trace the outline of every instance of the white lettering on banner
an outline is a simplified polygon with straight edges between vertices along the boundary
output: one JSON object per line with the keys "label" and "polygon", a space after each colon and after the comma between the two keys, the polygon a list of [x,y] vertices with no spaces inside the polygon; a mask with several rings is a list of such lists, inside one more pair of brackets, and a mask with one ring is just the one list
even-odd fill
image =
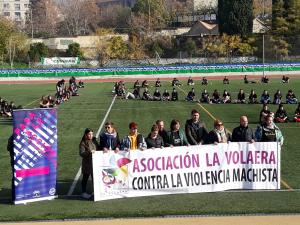
{"label": "white lettering on banner", "polygon": [[94,190],[95,201],[118,198],[183,193],[213,192],[234,189],[280,189],[280,146],[276,143],[256,143],[250,144],[245,142],[237,143],[168,148],[142,151],[138,150],[116,154],[113,151],[108,153],[96,152],[93,156]]}

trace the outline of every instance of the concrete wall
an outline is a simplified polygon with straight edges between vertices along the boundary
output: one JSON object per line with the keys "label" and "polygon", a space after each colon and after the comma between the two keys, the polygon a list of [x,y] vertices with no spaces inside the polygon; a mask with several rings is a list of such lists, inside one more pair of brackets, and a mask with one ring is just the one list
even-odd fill
{"label": "concrete wall", "polygon": [[108,35],[106,36],[87,36],[67,37],[50,38],[46,39],[36,39],[36,38],[31,40],[31,43],[35,43],[42,42],[46,45],[51,49],[61,50],[65,50],[68,49],[68,45],[74,43],[78,43],[83,48],[95,48],[96,45],[103,40],[107,40],[113,37],[120,36],[124,41],[128,41],[128,35]]}

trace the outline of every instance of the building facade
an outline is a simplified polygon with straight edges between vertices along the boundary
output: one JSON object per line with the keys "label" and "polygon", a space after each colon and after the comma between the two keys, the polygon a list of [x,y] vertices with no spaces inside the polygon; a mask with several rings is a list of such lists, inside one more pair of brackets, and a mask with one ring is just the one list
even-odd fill
{"label": "building facade", "polygon": [[28,11],[29,7],[29,0],[0,0],[0,14],[6,18],[13,20],[16,24],[21,26],[25,24],[26,16],[26,12]]}

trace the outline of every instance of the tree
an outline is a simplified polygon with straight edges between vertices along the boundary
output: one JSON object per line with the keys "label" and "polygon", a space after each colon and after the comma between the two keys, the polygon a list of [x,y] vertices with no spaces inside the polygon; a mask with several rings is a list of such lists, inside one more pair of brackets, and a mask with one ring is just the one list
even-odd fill
{"label": "tree", "polygon": [[155,37],[148,37],[145,43],[145,47],[147,50],[147,55],[152,58],[155,57],[159,56],[160,57],[165,57],[170,56],[171,52],[173,49],[173,43],[171,37],[167,36],[157,36]]}
{"label": "tree", "polygon": [[220,36],[211,36],[207,38],[204,39],[203,48],[203,52],[209,57],[227,57],[229,60],[232,56],[233,57],[241,55],[246,56],[253,55],[253,54],[256,49],[257,48],[253,47],[256,38],[250,37],[242,39],[239,35],[230,35],[224,34]]}
{"label": "tree", "polygon": [[97,28],[98,16],[97,18],[98,12],[98,8],[95,0],[59,0],[59,7],[63,15],[63,24],[62,31],[67,31],[67,34],[73,36],[84,34],[88,34],[95,31]]}
{"label": "tree", "polygon": [[40,42],[39,43],[35,43],[30,45],[30,48],[28,53],[31,61],[37,62],[43,57],[47,57],[48,55],[49,50],[47,46],[44,43]]}
{"label": "tree", "polygon": [[1,29],[0,36],[0,55],[3,62],[4,56],[6,53],[6,47],[8,40],[14,29],[14,25],[13,25],[12,21],[9,20],[3,17],[0,17],[0,31]]}
{"label": "tree", "polygon": [[14,64],[14,60],[18,55],[20,59],[21,57],[19,56],[24,55],[24,51],[25,53],[27,49],[27,39],[26,35],[19,30],[18,29],[12,21],[0,17],[0,52],[1,62],[7,59],[10,63],[12,69]]}
{"label": "tree", "polygon": [[183,44],[183,51],[186,51],[190,57],[194,54],[195,54],[196,50],[197,50],[197,46],[195,42],[195,41],[190,38]]}
{"label": "tree", "polygon": [[122,32],[127,31],[125,30],[129,28],[130,23],[131,9],[128,7],[123,7],[119,5],[111,5],[113,6],[100,8],[99,22],[99,26],[108,28],[109,27],[113,27],[117,30],[119,30]]}
{"label": "tree", "polygon": [[142,22],[140,28],[144,27],[149,32],[154,29],[160,29],[166,26],[170,20],[170,16],[167,10],[166,6],[166,2],[162,0],[137,0],[137,1],[133,8],[132,9],[133,13],[134,13],[132,17],[133,24],[138,24],[134,21],[137,20],[141,22]]}
{"label": "tree", "polygon": [[254,17],[258,17],[257,16],[261,18],[266,17],[270,17],[268,16],[272,14],[272,0],[253,0],[253,13]]}
{"label": "tree", "polygon": [[126,44],[122,38],[123,37],[118,36],[116,37],[112,37],[108,42],[108,46],[107,53],[110,59],[125,59],[127,56],[128,52],[128,48]]}
{"label": "tree", "polygon": [[136,32],[133,32],[129,34],[129,41],[128,45],[129,51],[129,55],[128,55],[130,59],[143,59],[146,57],[145,40],[145,36],[141,35],[140,34]]}
{"label": "tree", "polygon": [[26,49],[27,51],[27,37],[24,33],[18,32],[14,32],[9,36],[8,41],[6,48],[7,48],[7,52],[11,68],[13,68],[14,65],[14,61],[17,55],[21,55]]}
{"label": "tree", "polygon": [[27,16],[27,24],[26,22],[27,27],[26,29],[28,33],[34,32],[35,36],[44,37],[53,37],[57,35],[58,31],[58,27],[61,20],[61,17],[59,9],[56,4],[55,1],[51,0],[38,0],[40,1],[35,1],[31,2],[31,8]]}
{"label": "tree", "polygon": [[73,43],[68,45],[68,49],[66,51],[67,56],[72,57],[76,57],[83,58],[83,53],[80,48],[80,45],[77,43]]}
{"label": "tree", "polygon": [[252,33],[253,23],[253,0],[218,0],[218,9],[219,25],[219,29],[221,34],[225,33],[231,35],[235,34],[245,36],[250,33]]}
{"label": "tree", "polygon": [[96,31],[96,35],[99,37],[98,41],[96,45],[96,49],[98,54],[99,60],[100,65],[102,66],[106,65],[109,60],[112,59],[123,59],[127,58],[129,49],[128,50],[128,46],[125,42],[121,36],[118,36],[110,29],[101,28]]}
{"label": "tree", "polygon": [[273,45],[276,57],[277,58],[281,58],[288,55],[289,53],[294,54],[299,52],[300,48],[300,11],[299,13],[300,1],[298,0],[273,0],[272,23],[272,32],[271,30],[272,36],[271,41]]}

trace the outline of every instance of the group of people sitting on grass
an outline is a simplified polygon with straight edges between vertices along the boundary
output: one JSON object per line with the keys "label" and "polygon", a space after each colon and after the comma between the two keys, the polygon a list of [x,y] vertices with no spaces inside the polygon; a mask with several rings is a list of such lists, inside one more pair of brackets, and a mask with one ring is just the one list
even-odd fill
{"label": "group of people sitting on grass", "polygon": [[277,111],[276,110],[275,114],[269,110],[268,104],[263,104],[263,107],[261,111],[260,110],[260,114],[259,118],[261,122],[265,121],[265,117],[269,115],[271,115],[274,117],[274,121],[277,123],[285,123],[289,121],[300,122],[300,103],[299,103],[292,118],[288,118],[288,115],[285,109],[283,104],[279,104]]}
{"label": "group of people sitting on grass", "polygon": [[[265,75],[264,74],[261,78],[260,82],[262,83],[266,83],[266,84],[270,82],[270,79]],[[290,79],[288,76],[284,75],[283,74],[281,81],[281,82],[285,84],[289,83]],[[256,83],[258,82],[254,80],[250,81],[249,82],[248,78],[246,74],[244,77],[244,82],[245,84],[252,83]],[[223,82],[224,84],[224,79]]]}
{"label": "group of people sitting on grass", "polygon": [[18,109],[22,109],[22,106],[21,105],[17,106],[15,105],[14,101],[10,101],[10,102],[6,100],[1,97],[0,98],[0,116],[3,117],[12,117],[13,110]]}
{"label": "group of people sitting on grass", "polygon": [[[126,99],[138,99],[152,101],[177,101],[178,99],[178,93],[175,87],[174,86],[171,94],[166,88],[162,94],[159,90],[160,89],[156,88],[153,94],[150,93],[148,88],[149,86],[147,80],[143,81],[142,86],[139,85],[138,79],[134,84],[134,88],[132,92],[126,90],[125,83],[122,81],[116,82],[114,85],[113,90],[112,92],[118,96],[123,98]],[[156,87],[160,87],[161,86],[159,78],[156,82]],[[145,88],[144,89],[143,93],[141,93],[141,87]]]}
{"label": "group of people sitting on grass", "polygon": [[[264,90],[260,97],[260,99],[253,89],[246,100],[246,95],[243,89],[240,89],[236,99],[232,99],[231,94],[226,90],[223,91],[223,94],[220,94],[216,88],[211,96],[205,88],[201,94],[200,99],[196,99],[196,93],[193,87],[188,93],[184,100],[189,101],[197,101],[203,103],[213,103],[217,104],[222,103],[248,103],[252,104],[259,103],[266,104],[264,103],[283,104],[281,91],[277,89],[272,102],[270,95],[267,90]],[[176,78],[173,78],[171,84],[173,87],[171,94],[166,88],[162,94],[158,88],[162,86],[159,78],[157,78],[154,85],[156,88],[153,94],[148,91],[150,86],[147,80],[145,80],[140,84],[139,80],[135,80],[133,87],[133,91],[129,91],[127,90],[123,81],[116,82],[113,88],[113,93],[125,99],[138,99],[156,101],[178,101],[178,93],[175,87],[180,87],[181,85],[180,81]],[[286,95],[286,99],[285,103],[290,104],[297,104],[298,100],[295,95],[291,88]],[[187,86],[194,86],[195,83],[190,75],[187,81]],[[206,77],[203,77],[201,84],[203,85],[207,85],[208,81]],[[282,81],[284,83],[288,83],[290,79],[286,76],[283,76]],[[229,80],[226,75],[223,80],[223,84],[229,84]],[[269,79],[264,75],[261,79],[265,82]],[[245,74],[244,80],[246,83],[249,82],[247,77]],[[141,92],[141,88],[145,88],[142,94]]]}
{"label": "group of people sitting on grass", "polygon": [[55,106],[63,103],[67,101],[72,97],[70,96],[79,96],[78,89],[80,88],[84,88],[84,82],[80,80],[78,84],[76,83],[76,79],[73,75],[69,80],[69,86],[65,85],[65,81],[66,80],[62,79],[56,83],[56,93],[54,97],[50,95],[46,96],[42,96],[40,102],[39,101],[40,108],[51,108]]}
{"label": "group of people sitting on grass", "polygon": [[[232,100],[231,95],[227,90],[224,90],[222,95],[221,95],[216,88],[210,97],[210,95],[205,88],[201,95],[201,96],[199,100],[196,99],[195,89],[193,87],[188,93],[186,98],[184,99],[187,101],[198,101],[202,103],[207,103],[211,104],[213,103],[217,104],[224,103],[243,103],[241,104],[247,103],[246,95],[243,89],[240,89],[237,95],[237,99]],[[282,99],[282,95],[280,91],[281,90],[277,90],[272,101],[270,95],[267,90],[264,90],[259,100],[258,97],[254,90],[251,90],[251,91],[248,98],[248,103],[251,104],[261,103],[263,104],[267,103],[267,104],[271,103],[276,104],[278,105],[283,103]],[[286,103],[289,104],[297,104],[298,100],[296,96],[292,90],[290,89],[286,95]]]}

